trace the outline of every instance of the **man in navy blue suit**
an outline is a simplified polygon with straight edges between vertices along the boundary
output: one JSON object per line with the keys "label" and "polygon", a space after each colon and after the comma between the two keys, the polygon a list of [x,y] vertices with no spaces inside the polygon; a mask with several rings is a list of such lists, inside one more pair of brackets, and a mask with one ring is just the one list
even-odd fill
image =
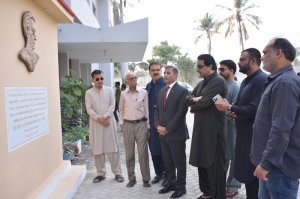
{"label": "man in navy blue suit", "polygon": [[155,176],[151,182],[153,184],[159,183],[162,179],[164,179],[162,185],[164,186],[166,182],[165,173],[165,168],[161,151],[159,135],[156,128],[154,124],[154,113],[156,109],[157,103],[157,97],[159,92],[165,85],[164,79],[161,75],[161,66],[158,62],[154,62],[149,64],[149,73],[151,77],[151,82],[150,82],[146,85],[146,89],[148,93],[149,112],[150,134],[148,142],[154,168],[156,176]]}
{"label": "man in navy blue suit", "polygon": [[167,183],[164,188],[159,191],[160,195],[175,190],[175,192],[171,196],[171,198],[178,198],[185,194],[186,194],[186,155],[185,151],[186,147],[186,139],[188,139],[188,132],[186,122],[186,115],[188,108],[185,103],[185,99],[188,94],[188,90],[177,83],[178,69],[173,66],[165,66],[164,78],[166,86],[159,91],[157,101],[157,108],[155,114],[155,125],[159,134],[161,144],[161,148],[166,170],[167,179]]}

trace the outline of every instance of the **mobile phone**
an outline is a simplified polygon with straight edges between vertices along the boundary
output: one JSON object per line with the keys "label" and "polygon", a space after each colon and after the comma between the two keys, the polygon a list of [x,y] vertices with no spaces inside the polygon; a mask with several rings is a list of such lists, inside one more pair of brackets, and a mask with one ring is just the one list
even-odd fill
{"label": "mobile phone", "polygon": [[216,94],[218,95],[214,96],[212,100],[215,102],[213,103],[216,103],[224,101],[224,100],[221,96],[220,94]]}

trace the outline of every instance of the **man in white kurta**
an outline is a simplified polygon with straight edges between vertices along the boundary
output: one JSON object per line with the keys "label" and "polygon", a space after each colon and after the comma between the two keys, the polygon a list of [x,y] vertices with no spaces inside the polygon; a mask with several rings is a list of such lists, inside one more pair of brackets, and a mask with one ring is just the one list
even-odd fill
{"label": "man in white kurta", "polygon": [[104,86],[103,83],[104,78],[103,76],[103,72],[99,70],[94,70],[92,73],[92,82],[94,83],[94,87],[86,91],[85,97],[86,109],[89,116],[89,139],[92,151],[95,161],[97,172],[97,177],[94,178],[93,182],[96,183],[101,181],[105,179],[106,172],[105,163],[105,158],[106,156],[111,165],[111,171],[115,174],[115,178],[118,182],[122,182],[125,180],[121,175],[121,171],[119,149],[119,142],[117,133],[117,129],[113,113],[115,106],[115,100],[113,90],[109,87]]}

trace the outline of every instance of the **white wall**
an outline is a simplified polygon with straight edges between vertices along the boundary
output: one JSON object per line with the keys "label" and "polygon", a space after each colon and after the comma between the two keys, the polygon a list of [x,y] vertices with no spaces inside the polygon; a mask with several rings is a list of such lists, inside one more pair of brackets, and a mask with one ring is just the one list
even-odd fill
{"label": "white wall", "polygon": [[93,13],[92,3],[90,6],[86,0],[69,0],[70,4],[69,5],[73,11],[75,14],[76,12],[76,17],[80,20],[82,24],[88,26],[96,28],[100,28],[100,26],[95,15]]}

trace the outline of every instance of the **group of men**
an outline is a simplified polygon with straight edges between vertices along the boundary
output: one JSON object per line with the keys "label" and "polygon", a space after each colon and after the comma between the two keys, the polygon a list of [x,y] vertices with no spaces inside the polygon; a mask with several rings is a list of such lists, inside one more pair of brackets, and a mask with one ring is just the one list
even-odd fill
{"label": "group of men", "polygon": [[[126,73],[125,80],[128,88],[121,92],[119,103],[119,123],[123,132],[128,180],[127,187],[132,187],[137,183],[135,173],[135,142],[137,146],[138,156],[144,187],[149,187],[153,184],[163,181],[159,195],[174,191],[170,198],[178,198],[186,194],[186,141],[189,137],[186,122],[186,114],[189,108],[194,115],[194,123],[189,163],[198,169],[199,186],[202,194],[199,199],[213,198],[218,199],[233,197],[238,193],[241,183],[245,183],[247,199],[297,198],[298,182],[300,171],[300,79],[293,70],[292,64],[296,55],[296,51],[293,45],[285,38],[274,38],[265,46],[262,57],[258,49],[250,48],[242,50],[238,64],[240,72],[247,75],[240,85],[233,79],[238,66],[231,60],[222,60],[218,69],[214,58],[209,54],[200,54],[197,59],[197,71],[202,78],[192,92],[188,93],[187,89],[177,83],[178,69],[173,66],[165,66],[163,78],[160,63],[150,63],[149,72],[152,80],[147,84],[146,89],[137,88],[137,78],[133,72]],[[86,108],[90,118],[89,130],[90,142],[97,170],[97,175],[94,179],[95,183],[105,179],[105,156],[107,156],[116,179],[119,183],[124,181],[120,167],[119,145],[115,119],[112,119],[115,106],[115,101],[112,89],[103,85],[103,73],[97,70],[92,72],[92,80],[95,86],[86,92]],[[150,176],[148,146],[150,150],[156,176],[151,180]],[[270,73],[269,76],[259,68],[262,61],[264,70]],[[212,100],[217,95],[221,96],[221,100],[216,101]]]}

